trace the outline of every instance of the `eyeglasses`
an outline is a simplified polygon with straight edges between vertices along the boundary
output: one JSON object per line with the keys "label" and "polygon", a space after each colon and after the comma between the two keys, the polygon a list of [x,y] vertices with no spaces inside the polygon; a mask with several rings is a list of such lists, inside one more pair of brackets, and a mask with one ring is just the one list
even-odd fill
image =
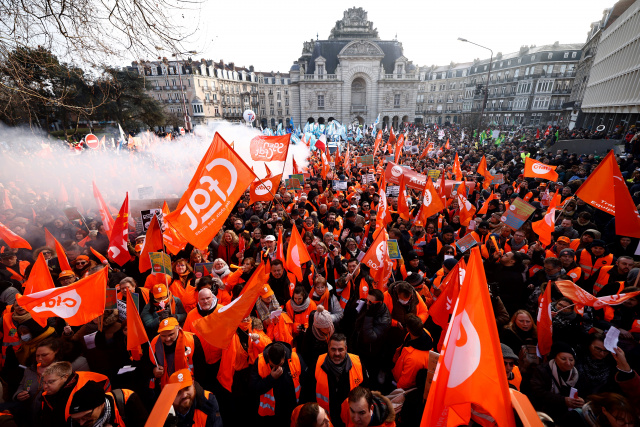
{"label": "eyeglasses", "polygon": [[77,264],[75,265],[80,266],[85,265],[88,263],[84,261],[79,261],[75,263]]}
{"label": "eyeglasses", "polygon": [[452,251],[448,251],[444,253],[448,255],[452,255],[455,253]]}
{"label": "eyeglasses", "polygon": [[591,347],[596,351],[600,352],[601,353],[606,353],[609,351],[604,348],[598,347],[594,345],[594,346]]}

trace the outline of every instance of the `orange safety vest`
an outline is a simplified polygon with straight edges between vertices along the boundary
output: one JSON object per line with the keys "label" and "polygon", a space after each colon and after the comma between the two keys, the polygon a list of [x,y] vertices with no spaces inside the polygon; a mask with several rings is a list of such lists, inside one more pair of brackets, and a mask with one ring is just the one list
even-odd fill
{"label": "orange safety vest", "polygon": [[570,244],[570,248],[577,252],[578,249],[580,244],[580,238],[575,239],[571,240]]}
{"label": "orange safety vest", "polygon": [[[197,308],[193,308],[188,314],[184,324],[183,331],[193,333],[200,338],[200,341],[204,351],[207,364],[215,364],[221,359],[222,353],[222,349],[219,348],[212,345],[205,339],[199,335],[197,330],[193,326],[193,322],[198,319],[203,318],[198,312]],[[217,312],[223,305],[219,301],[213,313]]]}
{"label": "orange safety vest", "polygon": [[424,249],[427,243],[425,236],[423,236],[416,240],[412,246],[413,246],[413,250],[419,257],[423,257],[424,255]]}
{"label": "orange safety vest", "polygon": [[600,268],[596,281],[593,287],[593,292],[594,296],[605,286],[607,285],[610,277],[609,271],[615,266],[604,266],[604,267]]}
{"label": "orange safety vest", "polygon": [[630,332],[635,333],[640,333],[640,320],[638,319],[634,320],[634,321],[630,330]]}
{"label": "orange safety vest", "polygon": [[433,281],[432,283],[432,287],[434,287],[436,289],[440,289],[440,286],[442,281],[445,276],[444,269],[442,268],[437,271],[436,276]]}
{"label": "orange safety vest", "polygon": [[82,388],[88,381],[93,381],[98,382],[106,381],[104,387],[105,392],[111,391],[111,385],[108,377],[98,373],[86,371],[80,371],[75,373],[78,375],[78,380],[76,384],[71,392],[66,404],[65,411],[65,420],[68,420],[70,415],[69,411],[73,398],[74,394]]}
{"label": "orange safety vest", "polygon": [[[13,306],[7,306],[3,314],[3,327],[2,358],[0,362],[0,368],[4,366],[4,364],[8,347],[18,347],[21,345],[19,336],[17,332],[17,329],[13,321],[12,316],[13,312],[12,311]],[[14,352],[18,349],[14,348]]]}
{"label": "orange safety vest", "polygon": [[576,283],[580,278],[582,274],[582,270],[580,267],[576,267],[567,272],[567,275],[570,276],[574,283]]}
{"label": "orange safety vest", "polygon": [[516,388],[519,392],[521,384],[522,380],[522,376],[521,374],[518,366],[514,366],[512,373],[514,374],[514,378],[510,380],[508,380],[508,383],[516,387]]}
{"label": "orange safety vest", "polygon": [[584,278],[587,279],[597,270],[605,266],[611,265],[613,261],[613,254],[609,254],[606,256],[599,258],[593,263],[592,259],[592,255],[585,249],[581,251],[579,259],[579,266],[581,267],[584,274]]}
{"label": "orange safety vest", "polygon": [[[327,226],[326,228],[324,225],[321,227],[321,231],[323,236],[328,232],[330,232],[333,234],[335,241],[339,240],[340,235],[342,227],[340,223],[338,223],[338,227],[333,229],[333,231],[330,231]],[[337,218],[335,222],[338,222]]]}
{"label": "orange safety vest", "polygon": [[[152,363],[155,365],[154,354],[159,364],[160,362],[164,368],[164,373],[161,379],[161,387],[164,387],[167,383],[171,374],[175,371],[175,359],[173,369],[170,370],[166,363],[166,360],[164,350],[164,346],[158,335],[151,341],[151,346],[154,350],[154,352],[149,352],[149,356]],[[184,334],[185,358],[186,366],[191,372],[193,375],[193,356],[195,347],[194,338],[195,334],[188,332],[180,331],[179,333]],[[175,354],[174,358],[178,356]]]}
{"label": "orange safety vest", "polygon": [[[209,418],[209,414],[204,413],[204,412],[199,409],[196,408],[194,414],[192,427],[205,427],[206,425],[207,419]],[[208,391],[204,390],[204,395],[206,400],[207,398],[207,401],[212,393]]]}
{"label": "orange safety vest", "polygon": [[[292,352],[291,357],[288,361],[289,368],[294,384],[297,403],[300,397],[300,384],[301,366],[300,361],[295,349],[293,349]],[[276,403],[273,388],[260,396],[260,399],[258,413],[261,416],[274,416]],[[261,353],[258,358],[258,372],[262,379],[271,374],[271,366],[265,361],[263,353]]]}
{"label": "orange safety vest", "polygon": [[185,287],[180,279],[175,279],[169,287],[169,291],[176,297],[180,299],[186,312],[188,313],[196,307],[198,297],[198,293],[195,286],[193,286],[188,282]]}
{"label": "orange safety vest", "polygon": [[[439,238],[436,237],[435,240],[436,238],[437,253],[435,254],[439,255],[442,250],[444,245]],[[454,242],[447,244],[453,247],[454,251],[454,256],[458,254],[457,253],[456,247]]]}
{"label": "orange safety vest", "polygon": [[12,274],[11,279],[18,280],[16,281],[22,282],[26,279],[24,277],[26,270],[30,264],[28,261],[19,261],[18,264],[18,272],[13,269],[8,267],[6,269]]}
{"label": "orange safety vest", "polygon": [[292,333],[295,335],[299,333],[297,329],[300,324],[304,325],[304,328],[307,329],[309,325],[309,317],[312,311],[316,310],[317,307],[316,302],[310,299],[309,305],[305,311],[298,313],[294,313],[292,305],[292,300],[287,301],[285,306],[285,310],[287,314],[293,321],[293,328]]}
{"label": "orange safety vest", "polygon": [[[118,409],[115,397],[112,392],[108,392],[107,395],[112,397],[114,404],[112,409],[114,416],[114,424],[120,427],[125,427],[124,421]],[[125,389],[121,389],[124,397],[125,405],[129,398],[134,392],[131,390]]]}
{"label": "orange safety vest", "polygon": [[[505,243],[504,248],[505,253],[511,252],[512,250],[508,239]],[[529,248],[529,246],[528,245],[524,245],[523,247],[518,250],[518,252],[527,253]]]}
{"label": "orange safety vest", "polygon": [[[327,374],[322,369],[322,365],[327,357],[326,353],[318,357],[315,371],[316,385],[316,402],[330,415],[329,400],[330,394]],[[349,353],[347,353],[347,357],[349,357],[352,363],[352,367],[349,371],[349,385],[351,390],[363,383],[363,376],[362,365],[359,356]]]}
{"label": "orange safety vest", "polygon": [[[350,298],[351,286],[351,282],[349,282],[339,297],[339,302],[340,306],[344,309],[346,305]],[[369,291],[368,284],[364,278],[361,278],[359,286],[359,295],[360,299],[366,299],[368,295]]]}

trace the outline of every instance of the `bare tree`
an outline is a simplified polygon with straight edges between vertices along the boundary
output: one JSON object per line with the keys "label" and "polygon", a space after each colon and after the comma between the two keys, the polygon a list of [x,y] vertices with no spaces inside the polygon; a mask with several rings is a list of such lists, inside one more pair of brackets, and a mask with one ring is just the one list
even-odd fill
{"label": "bare tree", "polygon": [[[85,71],[82,76],[88,86],[94,81],[108,79],[102,71],[116,60],[124,58],[140,58],[158,55],[156,46],[175,51],[184,51],[183,43],[196,31],[194,27],[187,29],[179,25],[173,17],[181,17],[185,10],[199,8],[201,0],[0,0],[0,66],[2,70],[0,77],[0,108],[15,108],[12,114],[26,115],[32,120],[31,107],[38,104],[61,107],[81,115],[90,115],[106,98],[93,99],[87,106],[71,101],[69,96],[62,96],[30,73],[38,69],[51,69],[52,63],[47,55],[34,56],[16,55],[16,52],[35,49],[48,51],[65,62],[79,66]],[[36,63],[41,60],[48,62]]]}

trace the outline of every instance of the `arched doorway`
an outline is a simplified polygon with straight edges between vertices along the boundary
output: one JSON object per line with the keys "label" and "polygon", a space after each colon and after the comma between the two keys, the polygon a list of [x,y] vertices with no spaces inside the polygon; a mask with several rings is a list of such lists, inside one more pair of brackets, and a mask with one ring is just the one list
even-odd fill
{"label": "arched doorway", "polygon": [[266,118],[263,118],[261,121],[262,127],[263,129],[267,127],[268,126],[268,122]]}
{"label": "arched doorway", "polygon": [[354,119],[354,122],[356,122],[360,125],[364,125],[365,123],[364,119],[362,118],[364,117],[358,116]]}
{"label": "arched doorway", "polygon": [[398,116],[394,116],[392,120],[392,125],[396,130],[398,127],[399,118]]}
{"label": "arched doorway", "polygon": [[406,114],[404,117],[403,115],[402,122],[403,124],[408,122],[409,120],[408,116]]}
{"label": "arched doorway", "polygon": [[384,129],[389,127],[389,116],[385,116],[383,117],[382,128]]}
{"label": "arched doorway", "polygon": [[273,117],[271,120],[271,126],[274,127],[276,126],[276,121]]}
{"label": "arched doorway", "polygon": [[325,124],[325,119],[323,117],[319,117],[321,118],[318,118],[318,124]]}
{"label": "arched doorway", "polygon": [[308,123],[313,124],[315,121],[316,120],[312,117],[309,117],[307,120]]}
{"label": "arched doorway", "polygon": [[366,111],[366,83],[364,79],[360,77],[358,77],[353,80],[351,87],[351,103],[352,111],[357,112]]}

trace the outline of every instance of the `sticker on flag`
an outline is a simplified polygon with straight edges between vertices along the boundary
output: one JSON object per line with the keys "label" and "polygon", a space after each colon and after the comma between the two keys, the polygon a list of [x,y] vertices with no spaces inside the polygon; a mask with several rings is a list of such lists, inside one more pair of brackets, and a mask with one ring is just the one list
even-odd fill
{"label": "sticker on flag", "polygon": [[467,235],[457,241],[456,244],[460,251],[460,253],[463,253],[470,249],[478,243],[472,234],[467,234]]}
{"label": "sticker on flag", "polygon": [[213,262],[208,262],[206,263],[196,263],[194,267],[195,275],[196,279],[202,278],[204,276],[211,276],[211,272],[213,271]]}
{"label": "sticker on flag", "polygon": [[386,189],[386,195],[389,197],[398,197],[399,195],[399,190],[400,186],[389,185]]}
{"label": "sticker on flag", "polygon": [[332,186],[333,190],[338,191],[346,191],[348,188],[348,182],[346,181],[341,181],[336,180],[332,181]]}
{"label": "sticker on flag", "polygon": [[397,240],[393,239],[389,239],[388,241],[387,239],[387,245],[389,257],[391,259],[402,259],[402,258]]}
{"label": "sticker on flag", "polygon": [[163,252],[149,252],[149,256],[152,268],[153,273],[164,273],[171,276],[172,275],[171,264],[171,259],[169,255]]}
{"label": "sticker on flag", "polygon": [[501,216],[501,221],[506,225],[514,230],[518,230],[522,225],[530,216],[536,210],[533,206],[518,197],[509,208],[508,214]]}

